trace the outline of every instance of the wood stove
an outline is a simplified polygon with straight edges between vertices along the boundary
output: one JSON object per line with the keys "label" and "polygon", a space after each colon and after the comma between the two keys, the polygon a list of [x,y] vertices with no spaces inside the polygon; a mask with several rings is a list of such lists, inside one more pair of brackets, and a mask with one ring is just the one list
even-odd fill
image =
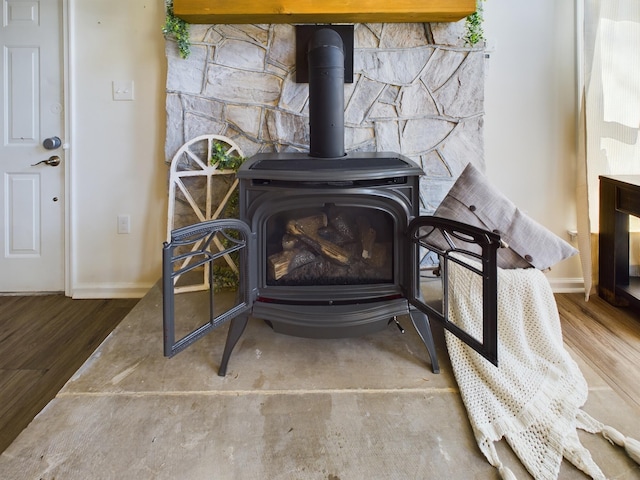
{"label": "wood stove", "polygon": [[[344,153],[344,64],[343,43],[340,35],[330,28],[319,28],[308,42],[310,137],[310,153],[261,153],[247,160],[238,171],[240,198],[240,219],[210,221],[176,230],[164,248],[163,272],[165,355],[171,356],[188,346],[207,332],[230,320],[230,326],[219,374],[225,375],[231,352],[245,329],[250,315],[265,320],[279,333],[316,338],[333,338],[367,334],[383,329],[399,315],[408,314],[427,348],[434,373],[440,371],[428,318],[434,318],[493,362],[497,362],[496,293],[496,252],[500,240],[496,234],[448,220],[419,215],[419,179],[423,172],[414,162],[398,153],[378,152]],[[461,262],[460,255],[469,257],[480,265],[472,268],[482,277],[485,312],[481,339],[470,336],[448,320],[446,312],[448,291],[444,280],[442,298],[435,304],[426,301],[420,286],[420,256],[427,250],[434,252],[440,260],[445,281],[447,261]],[[174,286],[176,279],[194,268],[208,266],[213,286],[213,261],[232,253],[238,255],[240,282],[236,305],[222,313],[215,313],[211,294],[209,319],[176,341]],[[480,254],[456,247],[458,240],[477,244]],[[446,245],[432,243],[437,234]]]}
{"label": "wood stove", "polygon": [[405,232],[410,220],[418,215],[418,179],[422,172],[410,160],[399,155],[366,153],[320,160],[297,154],[268,154],[258,155],[247,161],[238,173],[240,181],[240,207],[243,219],[257,235],[257,253],[256,300],[253,307],[253,315],[271,322],[275,331],[296,335],[325,338],[364,334],[385,327],[393,316],[408,312],[401,288],[407,275],[405,243],[398,238],[397,232]]}

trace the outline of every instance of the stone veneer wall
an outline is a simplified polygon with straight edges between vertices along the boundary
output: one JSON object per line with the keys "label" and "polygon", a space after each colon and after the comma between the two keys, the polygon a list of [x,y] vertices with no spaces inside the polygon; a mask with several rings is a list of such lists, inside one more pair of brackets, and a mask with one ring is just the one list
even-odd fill
{"label": "stone veneer wall", "polygon": [[[484,169],[483,147],[484,51],[465,47],[463,40],[464,21],[455,23],[415,24],[356,24],[354,36],[354,83],[345,85],[345,147],[347,151],[398,151],[420,164],[425,172],[421,187],[422,211],[432,213],[465,165],[470,162]],[[167,41],[168,72],[166,105],[167,121],[166,157],[168,162],[182,144],[195,136],[214,133],[234,138],[247,157],[259,152],[308,151],[308,84],[295,84],[295,26],[286,24],[246,25],[191,25],[192,53],[188,59],[181,59],[173,42]]]}

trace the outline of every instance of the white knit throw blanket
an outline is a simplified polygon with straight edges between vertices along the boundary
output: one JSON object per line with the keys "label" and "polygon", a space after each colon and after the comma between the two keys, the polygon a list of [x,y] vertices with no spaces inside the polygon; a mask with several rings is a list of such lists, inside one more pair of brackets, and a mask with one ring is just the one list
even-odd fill
{"label": "white knit throw blanket", "polygon": [[[494,366],[450,333],[445,335],[455,377],[479,447],[490,463],[498,469],[503,479],[515,479],[513,472],[503,465],[493,444],[504,437],[534,479],[557,479],[563,457],[595,479],[606,478],[579,440],[576,427],[592,433],[600,432],[610,441],[626,448],[630,456],[640,464],[640,443],[600,423],[581,410],[587,398],[588,390],[587,384],[578,366],[564,348],[557,306],[548,281],[542,272],[534,268],[498,271],[498,303],[499,367]],[[450,289],[449,316],[452,321],[481,339],[482,289],[480,276],[460,266],[451,265],[449,272]]]}

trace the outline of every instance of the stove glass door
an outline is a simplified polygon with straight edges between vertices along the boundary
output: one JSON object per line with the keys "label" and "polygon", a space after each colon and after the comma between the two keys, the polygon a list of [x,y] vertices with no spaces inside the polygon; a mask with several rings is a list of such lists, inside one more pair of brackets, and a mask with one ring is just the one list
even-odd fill
{"label": "stove glass door", "polygon": [[[255,238],[247,224],[238,219],[207,221],[174,230],[171,234],[170,242],[165,242],[163,250],[163,305],[164,355],[170,357],[183,350],[212,330],[237,317],[247,316],[252,306],[255,286]],[[223,363],[222,372],[226,367],[227,354]],[[237,289],[228,288],[232,283]],[[236,338],[230,348],[235,344]]]}
{"label": "stove glass door", "polygon": [[[434,319],[496,366],[498,361],[497,326],[497,272],[496,255],[500,242],[499,235],[458,222],[431,216],[415,218],[410,224],[408,230],[411,243],[409,250],[411,256],[407,295],[409,302],[430,318]],[[460,306],[469,304],[470,296],[482,302],[482,318],[472,319],[462,314]],[[433,260],[431,267],[424,267],[425,256]]]}

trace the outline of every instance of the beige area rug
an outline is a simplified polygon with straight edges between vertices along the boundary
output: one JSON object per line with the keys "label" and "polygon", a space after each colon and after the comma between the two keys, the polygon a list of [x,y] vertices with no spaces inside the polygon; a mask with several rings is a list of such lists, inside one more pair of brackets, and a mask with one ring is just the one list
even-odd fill
{"label": "beige area rug", "polygon": [[[447,357],[442,331],[435,331],[442,374],[432,375],[426,351],[407,317],[399,319],[407,331],[403,336],[393,324],[384,331],[358,338],[330,340],[303,339],[274,333],[264,322],[253,318],[231,357],[227,377],[216,376],[226,334],[225,326],[170,360],[162,356],[162,323],[161,292],[156,286],[131,312],[54,399],[0,457],[0,479],[86,480],[91,479],[314,479],[334,480],[373,479],[498,479],[497,474],[477,448]],[[586,366],[580,363],[591,389],[585,410],[612,425],[623,425],[628,432],[640,432],[640,416]],[[599,437],[588,435],[580,437],[610,478],[639,479],[637,467],[618,449]],[[522,479],[530,478],[503,441],[497,446],[504,462]],[[565,462],[561,468],[560,479],[584,479],[583,474]],[[185,311],[201,308],[197,300],[189,301]]]}

